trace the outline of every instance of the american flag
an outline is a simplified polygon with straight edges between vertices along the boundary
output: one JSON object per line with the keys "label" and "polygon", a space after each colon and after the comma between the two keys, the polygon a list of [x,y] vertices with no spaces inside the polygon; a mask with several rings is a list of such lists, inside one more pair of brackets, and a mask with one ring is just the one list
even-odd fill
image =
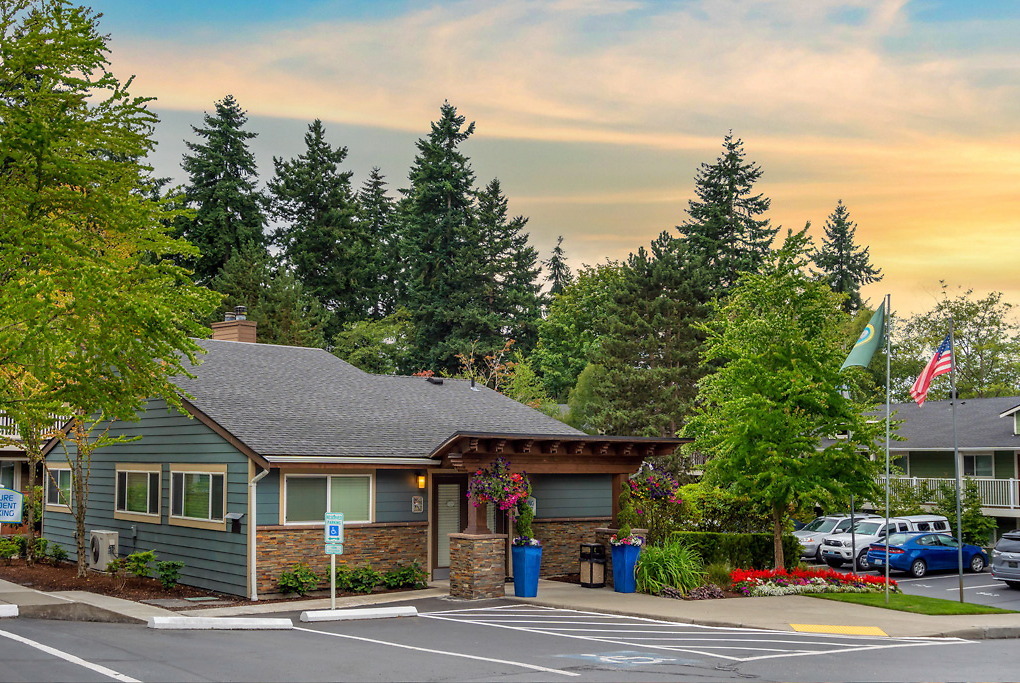
{"label": "american flag", "polygon": [[932,358],[920,374],[911,388],[910,393],[919,407],[924,403],[932,380],[938,376],[949,372],[953,369],[952,347],[949,333],[947,334]]}

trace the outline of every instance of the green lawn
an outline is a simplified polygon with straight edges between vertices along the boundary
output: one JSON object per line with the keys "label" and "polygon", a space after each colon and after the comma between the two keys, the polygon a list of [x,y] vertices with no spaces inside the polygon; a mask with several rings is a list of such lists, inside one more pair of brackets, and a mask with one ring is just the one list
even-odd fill
{"label": "green lawn", "polygon": [[859,604],[927,615],[1005,614],[1013,611],[988,606],[922,596],[891,593],[887,605],[884,593],[845,593],[807,594],[811,597]]}

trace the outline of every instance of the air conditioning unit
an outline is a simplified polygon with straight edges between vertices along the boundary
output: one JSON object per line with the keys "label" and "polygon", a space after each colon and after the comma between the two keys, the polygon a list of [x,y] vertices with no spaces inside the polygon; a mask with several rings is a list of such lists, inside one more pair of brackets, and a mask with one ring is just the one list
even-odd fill
{"label": "air conditioning unit", "polygon": [[101,530],[91,530],[90,535],[88,565],[90,569],[105,571],[109,563],[118,558],[118,551],[119,535],[117,531]]}

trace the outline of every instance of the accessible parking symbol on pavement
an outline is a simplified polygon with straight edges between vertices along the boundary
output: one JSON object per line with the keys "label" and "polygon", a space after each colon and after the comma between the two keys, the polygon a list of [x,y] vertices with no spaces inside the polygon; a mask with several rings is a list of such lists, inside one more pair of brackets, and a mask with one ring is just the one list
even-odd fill
{"label": "accessible parking symbol on pavement", "polygon": [[634,667],[660,664],[683,665],[699,665],[700,661],[665,656],[661,653],[644,652],[626,650],[620,651],[592,654],[566,654],[557,656],[569,658],[586,660],[601,664],[627,668]]}

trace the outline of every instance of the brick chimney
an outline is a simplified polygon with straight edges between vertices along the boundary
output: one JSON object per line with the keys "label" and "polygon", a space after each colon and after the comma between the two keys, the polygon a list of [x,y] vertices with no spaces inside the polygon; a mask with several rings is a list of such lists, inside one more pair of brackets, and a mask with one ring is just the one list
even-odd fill
{"label": "brick chimney", "polygon": [[246,314],[247,310],[246,306],[236,306],[232,312],[225,313],[224,321],[211,323],[213,333],[211,337],[215,340],[256,343],[256,321],[247,320]]}

